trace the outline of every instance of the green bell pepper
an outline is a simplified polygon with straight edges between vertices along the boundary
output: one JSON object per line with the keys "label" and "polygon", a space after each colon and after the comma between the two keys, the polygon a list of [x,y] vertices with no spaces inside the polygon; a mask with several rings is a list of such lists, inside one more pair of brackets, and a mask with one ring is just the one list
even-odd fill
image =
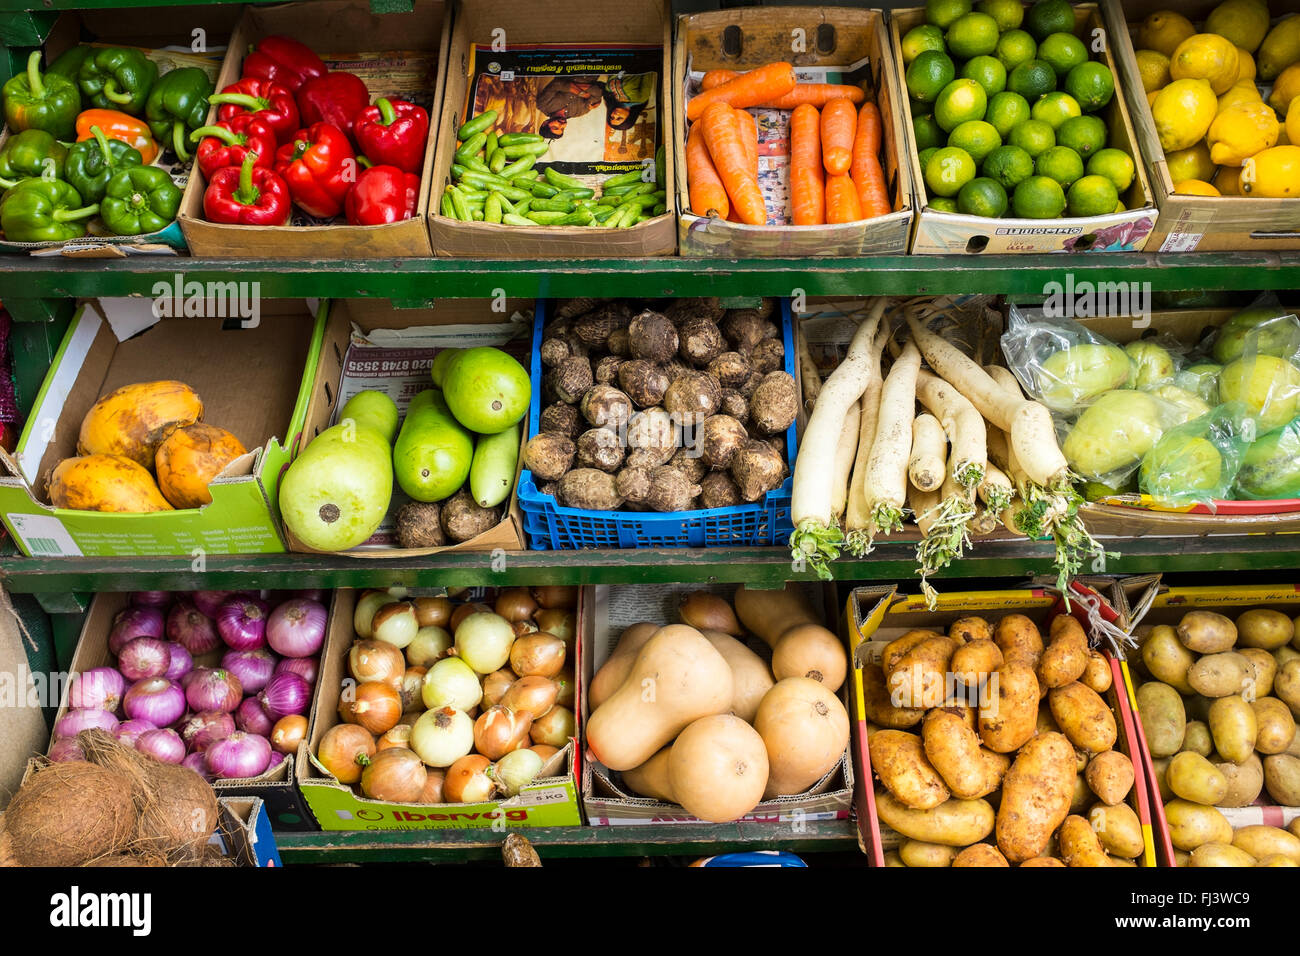
{"label": "green bell pepper", "polygon": [[66,77],[56,74],[43,76],[39,70],[41,54],[38,49],[29,56],[26,71],[10,78],[0,91],[3,97],[5,117],[11,131],[16,132],[32,129],[44,130],[60,140],[73,140],[75,132],[75,120],[81,108],[81,96],[76,83]]}
{"label": "green bell pepper", "polygon": [[79,70],[78,81],[83,96],[96,108],[115,109],[136,116],[142,113],[152,88],[158,78],[158,66],[140,50],[127,48],[109,47],[96,50],[85,58]]}
{"label": "green bell pepper", "polygon": [[66,241],[86,234],[85,220],[98,212],[98,204],[81,207],[82,198],[74,188],[66,182],[55,180],[29,179],[22,182],[7,192],[0,207],[0,227],[8,241],[19,242]]}
{"label": "green bell pepper", "polygon": [[214,91],[212,83],[200,68],[186,67],[173,70],[163,75],[155,85],[147,101],[145,115],[155,138],[164,147],[170,146],[182,162],[188,162],[191,157],[186,148],[188,133],[204,125],[209,108],[208,98]]}
{"label": "green bell pepper", "polygon": [[141,166],[143,162],[142,153],[121,140],[109,139],[98,126],[92,126],[92,138],[75,144],[69,151],[66,166],[66,179],[87,202],[99,202],[103,197],[110,178],[121,169]]}
{"label": "green bell pepper", "polygon": [[74,83],[78,81],[81,65],[94,51],[93,47],[86,45],[78,45],[67,50],[57,58],[47,67],[46,74],[57,74],[71,79]]}
{"label": "green bell pepper", "polygon": [[100,207],[100,215],[106,226],[116,235],[123,236],[157,232],[175,220],[181,202],[182,192],[175,184],[166,170],[155,166],[138,166],[121,170],[113,175],[107,185]]}
{"label": "green bell pepper", "polygon": [[49,132],[37,129],[28,129],[8,138],[0,152],[0,180],[18,180],[30,178],[63,179],[68,149],[57,141]]}

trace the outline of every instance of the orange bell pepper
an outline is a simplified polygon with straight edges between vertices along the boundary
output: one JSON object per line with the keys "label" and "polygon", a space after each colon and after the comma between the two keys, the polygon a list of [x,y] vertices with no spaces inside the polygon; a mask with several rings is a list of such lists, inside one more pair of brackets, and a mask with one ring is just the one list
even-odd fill
{"label": "orange bell pepper", "polygon": [[152,136],[148,123],[120,111],[96,108],[83,111],[77,116],[75,125],[78,142],[94,138],[90,128],[97,125],[108,138],[120,140],[140,151],[144,165],[151,165],[159,154],[160,148]]}

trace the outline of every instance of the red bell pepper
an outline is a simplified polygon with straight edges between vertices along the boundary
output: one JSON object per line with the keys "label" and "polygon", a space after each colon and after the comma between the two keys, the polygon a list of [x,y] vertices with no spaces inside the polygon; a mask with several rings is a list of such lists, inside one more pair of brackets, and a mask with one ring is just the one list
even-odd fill
{"label": "red bell pepper", "polygon": [[303,43],[285,36],[273,35],[264,38],[243,61],[242,78],[258,78],[279,83],[295,93],[309,79],[323,75],[329,71],[318,55]]}
{"label": "red bell pepper", "polygon": [[228,121],[202,127],[190,134],[191,140],[199,142],[195,161],[205,177],[210,178],[216,170],[229,166],[240,166],[248,153],[256,153],[256,167],[272,167],[278,143],[273,130],[260,117],[261,113],[241,113]]}
{"label": "red bell pepper", "polygon": [[351,225],[380,225],[413,218],[417,207],[420,182],[420,176],[391,165],[375,165],[361,173],[346,196],[345,207],[347,223]]}
{"label": "red bell pepper", "polygon": [[422,107],[406,101],[381,98],[374,104],[362,110],[354,120],[353,134],[359,150],[376,163],[395,166],[407,173],[417,172],[422,167],[429,128],[429,115]]}
{"label": "red bell pepper", "polygon": [[241,166],[224,167],[213,174],[204,195],[203,205],[206,218],[214,223],[249,225],[285,225],[290,221],[292,205],[289,189],[283,179],[272,170],[265,167],[255,167],[258,157],[250,152],[245,157]]}
{"label": "red bell pepper", "polygon": [[260,119],[271,127],[279,142],[284,142],[300,125],[298,109],[292,91],[275,82],[254,78],[245,78],[223,89],[219,94],[209,97],[209,103],[219,104],[218,121],[227,121],[244,112],[257,113]]}
{"label": "red bell pepper", "polygon": [[310,215],[320,218],[331,218],[341,212],[346,194],[357,179],[357,164],[348,138],[339,128],[329,123],[320,122],[299,131],[277,151],[274,169],[286,182],[294,202]]}
{"label": "red bell pepper", "polygon": [[302,124],[307,126],[320,122],[330,123],[351,137],[354,119],[370,104],[370,95],[365,83],[357,75],[343,71],[331,71],[325,75],[308,80],[297,92],[296,96]]}

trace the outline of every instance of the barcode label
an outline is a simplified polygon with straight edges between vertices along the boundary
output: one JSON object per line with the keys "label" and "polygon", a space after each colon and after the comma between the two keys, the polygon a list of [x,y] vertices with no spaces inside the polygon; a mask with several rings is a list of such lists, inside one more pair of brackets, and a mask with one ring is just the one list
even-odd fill
{"label": "barcode label", "polygon": [[1165,252],[1190,252],[1195,250],[1203,237],[1204,233],[1190,233],[1174,232],[1169,234],[1163,242],[1160,251]]}
{"label": "barcode label", "polygon": [[58,555],[62,553],[57,543],[54,539],[46,538],[27,538],[26,541],[30,550],[35,554],[50,555]]}
{"label": "barcode label", "polygon": [[59,519],[47,515],[9,514],[7,518],[17,537],[27,553],[32,556],[82,556],[83,553]]}

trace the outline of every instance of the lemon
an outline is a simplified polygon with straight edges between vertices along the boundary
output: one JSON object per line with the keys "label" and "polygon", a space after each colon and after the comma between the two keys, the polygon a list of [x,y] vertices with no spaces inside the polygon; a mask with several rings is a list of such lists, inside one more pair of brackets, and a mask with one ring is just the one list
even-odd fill
{"label": "lemon", "polygon": [[976,5],[977,11],[990,15],[996,22],[1000,31],[1004,32],[1016,29],[1021,25],[1024,17],[1024,8],[1021,0],[980,0]]}
{"label": "lemon", "polygon": [[950,131],[963,122],[983,119],[987,106],[987,96],[982,86],[973,79],[961,78],[948,83],[940,92],[935,101],[934,117],[941,128]]}
{"label": "lemon", "polygon": [[[1284,123],[1280,129],[1277,143],[1274,145],[1292,145],[1294,144],[1291,138],[1290,132]],[[1295,132],[1300,135],[1300,112],[1296,112],[1296,118],[1293,122],[1296,127]],[[1300,110],[1300,106],[1296,109]]]}
{"label": "lemon", "polygon": [[1175,183],[1174,193],[1182,195],[1205,196],[1219,196],[1222,194],[1211,184],[1201,180],[1189,179]]}
{"label": "lemon", "polygon": [[1217,165],[1242,165],[1247,158],[1276,144],[1279,130],[1279,123],[1271,108],[1262,103],[1246,103],[1231,107],[1218,114],[1208,130],[1207,135],[1211,158]]}
{"label": "lemon", "polygon": [[1115,185],[1117,194],[1127,190],[1135,178],[1135,163],[1131,156],[1119,149],[1107,148],[1096,152],[1087,162],[1086,171],[1089,175],[1103,175]]}
{"label": "lemon", "polygon": [[1170,64],[1169,57],[1157,51],[1151,50],[1137,50],[1136,56],[1140,77],[1144,91],[1149,92],[1158,90],[1169,83],[1171,79],[1169,70]]}
{"label": "lemon", "polygon": [[1267,81],[1276,77],[1292,64],[1300,60],[1300,16],[1292,16],[1282,20],[1269,32],[1256,52],[1256,59],[1260,79]]}
{"label": "lemon", "polygon": [[924,173],[925,182],[930,192],[940,197],[955,197],[964,185],[975,178],[977,170],[976,164],[969,154],[960,148],[952,147],[944,147],[931,156],[925,166]]}
{"label": "lemon", "polygon": [[1217,99],[1208,81],[1201,79],[1177,79],[1160,91],[1151,106],[1152,115],[1162,148],[1168,151],[1186,149],[1204,137],[1214,119],[1217,108]]}
{"label": "lemon", "polygon": [[970,120],[960,124],[952,130],[947,141],[947,145],[965,150],[977,164],[981,164],[992,151],[1002,145],[1001,138],[996,129],[989,123],[982,120]]}
{"label": "lemon", "polygon": [[1300,145],[1300,95],[1292,100],[1286,112],[1286,123],[1283,131],[1288,142]]}
{"label": "lemon", "polygon": [[1098,175],[1085,175],[1074,182],[1067,191],[1067,206],[1069,214],[1076,217],[1085,217],[1105,215],[1112,213],[1119,202],[1117,190],[1114,185],[1108,178]]}
{"label": "lemon", "polygon": [[1237,47],[1239,64],[1237,82],[1248,81],[1253,81],[1257,75],[1257,67],[1253,55],[1248,51],[1243,48]]}
{"label": "lemon", "polygon": [[1286,115],[1289,105],[1300,93],[1300,62],[1290,66],[1277,77],[1267,102],[1282,116]]}
{"label": "lemon", "polygon": [[1147,102],[1149,107],[1154,105],[1155,100],[1160,92],[1159,90],[1155,90],[1146,93]]}
{"label": "lemon", "polygon": [[1226,109],[1240,104],[1251,103],[1262,103],[1262,98],[1253,82],[1247,81],[1236,84],[1218,98],[1217,112],[1221,113]]}
{"label": "lemon", "polygon": [[928,51],[945,52],[943,30],[931,24],[925,24],[912,28],[901,39],[901,50],[905,64],[909,64],[922,53]]}
{"label": "lemon", "polygon": [[1204,79],[1208,81],[1216,95],[1224,93],[1237,81],[1239,62],[1236,46],[1225,38],[1214,34],[1200,33],[1192,36],[1182,42],[1171,57],[1170,74],[1173,79]]}
{"label": "lemon", "polygon": [[1203,140],[1187,148],[1174,151],[1166,151],[1166,165],[1172,181],[1176,183],[1188,179],[1210,180],[1214,175],[1217,165],[1211,160],[1208,146]]}
{"label": "lemon", "polygon": [[1205,24],[1206,32],[1219,35],[1229,40],[1235,45],[1252,52],[1259,47],[1269,29],[1269,14],[1267,8],[1255,0],[1225,0],[1210,13]]}
{"label": "lemon", "polygon": [[926,22],[946,30],[951,24],[962,16],[971,12],[972,6],[970,0],[928,0],[925,4],[925,14]]}
{"label": "lemon", "polygon": [[1118,201],[1115,208],[1112,213],[1116,214],[1121,213],[1126,211],[1126,207],[1122,201]]}
{"label": "lemon", "polygon": [[1219,167],[1210,181],[1222,196],[1241,196],[1240,177],[1241,168],[1232,166]]}
{"label": "lemon", "polygon": [[1243,195],[1254,197],[1273,198],[1300,198],[1300,146],[1286,145],[1266,149],[1249,158],[1242,164],[1240,176],[1240,187]]}
{"label": "lemon", "polygon": [[992,54],[996,48],[999,37],[998,23],[988,14],[973,12],[960,17],[948,27],[945,37],[949,50],[954,57],[962,60],[982,55]]}
{"label": "lemon", "polygon": [[1178,13],[1166,10],[1156,12],[1147,17],[1139,29],[1137,40],[1138,47],[1157,51],[1170,58],[1180,43],[1197,32],[1195,27],[1186,17]]}
{"label": "lemon", "polygon": [[1021,218],[1042,219],[1050,219],[1059,217],[1066,207],[1066,195],[1060,184],[1054,180],[1044,176],[1031,176],[1018,184],[1013,191],[1012,204],[1015,214]]}

